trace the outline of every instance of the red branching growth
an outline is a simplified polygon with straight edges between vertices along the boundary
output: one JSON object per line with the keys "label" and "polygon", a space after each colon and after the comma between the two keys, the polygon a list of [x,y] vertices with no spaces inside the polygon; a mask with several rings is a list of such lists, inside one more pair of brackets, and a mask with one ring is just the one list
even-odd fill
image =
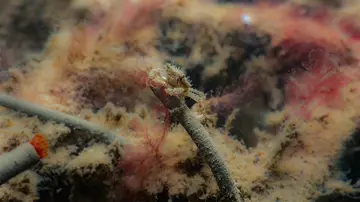
{"label": "red branching growth", "polygon": [[245,76],[240,76],[239,80],[239,84],[235,85],[236,88],[228,89],[222,95],[218,97],[214,97],[203,102],[202,105],[210,105],[213,113],[214,111],[219,115],[226,116],[230,114],[235,108],[241,105],[245,105],[253,100],[252,99],[259,90],[260,84],[258,76],[254,74],[250,74]]}
{"label": "red branching growth", "polygon": [[290,12],[291,16],[291,17],[300,18],[307,18],[321,24],[325,23],[329,23],[332,19],[331,18],[331,14],[329,10],[327,8],[323,7],[308,7],[301,5],[302,6],[296,5],[290,8],[292,12]]}
{"label": "red branching growth", "polygon": [[[344,105],[341,95],[341,90],[353,80],[343,74],[344,66],[354,66],[357,62],[353,55],[355,44],[360,37],[358,29],[356,25],[352,19],[345,19],[338,21],[330,10],[323,8],[305,8],[296,7],[282,8],[284,12],[280,12],[278,17],[285,20],[278,28],[277,32],[272,33],[275,39],[272,46],[279,48],[276,57],[283,72],[287,72],[284,77],[285,83],[285,101],[288,108],[295,111],[294,115],[309,119],[313,110],[319,106],[324,106],[334,108],[340,108]],[[270,8],[275,10],[278,8]]]}
{"label": "red branching growth", "polygon": [[[170,123],[170,115],[168,109],[161,106],[162,107],[155,107],[156,111],[165,113],[164,118],[164,123],[160,125],[150,125],[145,120],[141,120],[138,118],[133,118],[129,125],[129,126],[135,133],[137,137],[144,138],[140,144],[126,146],[123,156],[118,166],[123,170],[124,174],[124,183],[129,189],[133,191],[137,191],[143,188],[145,182],[152,172],[160,172],[163,164],[164,157],[160,151],[166,137]],[[154,116],[160,115],[157,112]]]}
{"label": "red branching growth", "polygon": [[[293,64],[290,70],[292,71],[290,75],[288,75],[285,90],[286,102],[294,111],[295,115],[308,119],[311,118],[311,111],[318,106],[324,106],[336,108],[344,107],[341,95],[341,89],[352,81],[351,79],[345,76],[340,70],[340,65],[347,61],[342,57],[341,53],[331,53],[316,45],[309,43],[295,43],[287,49],[289,56],[286,61],[288,65]],[[285,44],[291,43],[288,40]]]}
{"label": "red branching growth", "polygon": [[30,143],[35,149],[40,158],[44,158],[48,156],[48,151],[49,145],[46,139],[42,135],[38,134],[36,134],[30,142]]}
{"label": "red branching growth", "polygon": [[355,21],[356,18],[347,18],[340,20],[339,25],[340,30],[345,34],[352,40],[359,41],[360,39],[360,26],[357,25]]}
{"label": "red branching growth", "polygon": [[[136,85],[138,88],[143,89],[150,87],[148,86],[157,87],[161,87],[159,84],[154,81],[149,79],[148,72],[142,69],[137,69],[139,70],[136,70],[128,72],[124,72],[124,77],[127,78],[128,78],[133,81],[134,85]],[[164,91],[163,91],[164,93],[166,92]]]}
{"label": "red branching growth", "polygon": [[138,1],[124,0],[119,2],[119,5],[115,5],[114,8],[113,14],[111,17],[113,22],[114,28],[113,32],[115,35],[124,36],[131,31],[151,25],[156,21],[155,15],[159,13],[161,8],[166,1],[167,0],[142,0]]}
{"label": "red branching growth", "polygon": [[309,63],[309,55],[312,50],[319,50],[324,49],[320,44],[319,42],[313,42],[299,41],[295,39],[291,38],[282,41],[279,46],[280,48],[281,54],[280,52],[278,58],[286,72],[290,69],[303,69],[310,65],[305,63]]}
{"label": "red branching growth", "polygon": [[139,70],[137,71],[133,72],[135,73],[131,73],[130,72],[129,77],[134,80],[135,84],[135,85],[139,86],[140,89],[143,89],[148,87],[148,83],[149,81],[148,77],[148,73],[144,71]]}

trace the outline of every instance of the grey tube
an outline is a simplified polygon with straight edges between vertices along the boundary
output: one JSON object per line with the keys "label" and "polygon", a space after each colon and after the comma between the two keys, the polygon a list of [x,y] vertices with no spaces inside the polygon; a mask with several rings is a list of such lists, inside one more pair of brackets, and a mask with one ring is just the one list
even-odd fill
{"label": "grey tube", "polygon": [[192,111],[187,107],[184,101],[177,97],[171,96],[163,96],[161,90],[151,87],[151,89],[154,93],[164,105],[164,106],[168,108],[172,116],[177,119],[188,133],[198,148],[200,153],[204,158],[207,162],[216,180],[220,190],[225,198],[223,198],[223,201],[230,202],[243,202],[246,195],[245,191],[240,187],[238,188],[235,182],[232,178],[229,170],[222,155],[217,149],[214,142],[205,128],[200,122],[194,115]]}
{"label": "grey tube", "polygon": [[103,127],[84,120],[64,113],[44,108],[38,105],[34,104],[14,98],[5,94],[0,94],[0,105],[13,110],[18,111],[47,120],[51,120],[59,124],[63,123],[68,126],[88,132],[91,134],[101,138],[105,143],[109,144],[113,143],[114,140],[118,140],[120,143],[124,143],[124,140],[119,136],[109,131]]}
{"label": "grey tube", "polygon": [[40,160],[40,158],[37,153],[34,147],[29,143],[25,143],[17,147],[11,151],[0,155],[0,185],[6,182],[20,173],[23,172],[33,166],[37,164]]}

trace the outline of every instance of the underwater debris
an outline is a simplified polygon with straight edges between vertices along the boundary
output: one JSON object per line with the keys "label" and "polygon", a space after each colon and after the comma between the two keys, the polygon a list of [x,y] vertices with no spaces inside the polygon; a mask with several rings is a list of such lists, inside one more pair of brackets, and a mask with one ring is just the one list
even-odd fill
{"label": "underwater debris", "polygon": [[123,143],[121,137],[99,126],[73,116],[67,115],[67,114],[48,109],[42,107],[28,102],[22,101],[7,95],[1,93],[0,98],[0,105],[9,108],[13,110],[22,112],[32,116],[37,116],[42,119],[54,121],[58,123],[67,125],[74,128],[74,129],[78,129],[86,131],[95,136],[99,139],[109,144],[113,144],[115,140],[120,142],[118,143]]}
{"label": "underwater debris", "polygon": [[17,175],[39,163],[40,160],[48,156],[48,144],[44,137],[38,134],[36,134],[30,143],[25,143],[18,146],[14,149],[9,152],[4,153],[0,155],[0,185],[1,185]]}

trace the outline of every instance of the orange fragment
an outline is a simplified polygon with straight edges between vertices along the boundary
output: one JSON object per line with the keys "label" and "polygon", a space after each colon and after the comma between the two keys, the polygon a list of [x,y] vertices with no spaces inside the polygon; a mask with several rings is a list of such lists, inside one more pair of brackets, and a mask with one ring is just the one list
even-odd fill
{"label": "orange fragment", "polygon": [[48,156],[48,151],[49,145],[46,139],[42,135],[38,134],[36,134],[30,142],[30,143],[35,149],[40,158],[44,158]]}

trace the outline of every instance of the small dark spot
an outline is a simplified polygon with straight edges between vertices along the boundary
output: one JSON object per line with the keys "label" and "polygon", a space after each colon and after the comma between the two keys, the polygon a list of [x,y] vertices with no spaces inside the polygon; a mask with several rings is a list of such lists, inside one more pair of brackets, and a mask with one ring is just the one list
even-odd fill
{"label": "small dark spot", "polygon": [[317,120],[323,124],[328,125],[328,121],[327,118],[328,120],[328,115],[324,115],[322,116]]}
{"label": "small dark spot", "polygon": [[265,189],[265,187],[261,185],[257,185],[253,187],[252,190],[252,191],[258,193],[256,194],[260,194],[264,193]]}
{"label": "small dark spot", "polygon": [[115,117],[115,121],[117,122],[121,120],[122,116],[119,114],[118,113]]}
{"label": "small dark spot", "polygon": [[203,167],[203,163],[199,156],[194,159],[188,159],[183,162],[179,163],[177,166],[178,168],[190,177],[195,175],[200,172],[201,168]]}

